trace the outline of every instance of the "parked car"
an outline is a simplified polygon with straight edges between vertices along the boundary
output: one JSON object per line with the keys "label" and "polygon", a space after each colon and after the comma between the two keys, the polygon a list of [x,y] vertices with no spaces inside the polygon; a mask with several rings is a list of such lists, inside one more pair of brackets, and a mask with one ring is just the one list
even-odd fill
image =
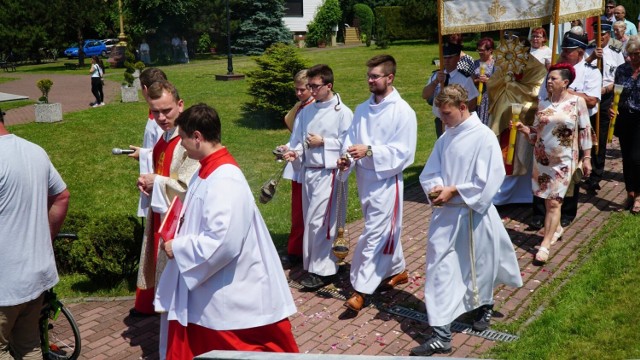
{"label": "parked car", "polygon": [[[85,40],[83,48],[85,58],[86,57],[90,57],[95,55],[100,56],[107,56],[107,47],[103,42],[99,40],[89,39],[90,40]],[[78,48],[77,44],[73,44],[73,45],[65,50],[64,53],[68,58],[78,58]]]}
{"label": "parked car", "polygon": [[115,38],[108,38],[110,39],[105,39],[101,40],[105,45],[107,49],[107,54],[110,54],[113,47],[117,45],[119,43],[119,39]]}

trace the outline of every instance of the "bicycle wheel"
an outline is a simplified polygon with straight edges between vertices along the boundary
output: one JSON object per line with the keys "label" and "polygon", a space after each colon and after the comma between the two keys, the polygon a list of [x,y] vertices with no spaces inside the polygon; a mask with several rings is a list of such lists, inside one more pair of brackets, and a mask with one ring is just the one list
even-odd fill
{"label": "bicycle wheel", "polygon": [[45,360],[73,360],[78,359],[81,349],[81,341],[79,329],[72,315],[68,309],[62,305],[60,309],[60,313],[56,320],[49,319],[47,335],[48,335],[48,350],[45,348],[43,356]]}

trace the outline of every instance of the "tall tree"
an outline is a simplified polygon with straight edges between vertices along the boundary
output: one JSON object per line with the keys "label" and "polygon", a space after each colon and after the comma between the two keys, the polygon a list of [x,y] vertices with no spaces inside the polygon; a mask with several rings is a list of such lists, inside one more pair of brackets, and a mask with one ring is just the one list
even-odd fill
{"label": "tall tree", "polygon": [[62,7],[62,0],[32,1],[27,4],[21,0],[3,0],[0,9],[0,50],[7,55],[13,53],[15,57],[24,57],[39,60],[39,49],[57,47],[64,39],[64,22],[59,21]]}
{"label": "tall tree", "polygon": [[233,51],[250,55],[258,55],[263,53],[266,48],[275,43],[292,43],[292,38],[291,33],[284,24],[283,19],[285,12],[283,0],[240,0],[234,17],[238,19],[242,19],[232,49]]}

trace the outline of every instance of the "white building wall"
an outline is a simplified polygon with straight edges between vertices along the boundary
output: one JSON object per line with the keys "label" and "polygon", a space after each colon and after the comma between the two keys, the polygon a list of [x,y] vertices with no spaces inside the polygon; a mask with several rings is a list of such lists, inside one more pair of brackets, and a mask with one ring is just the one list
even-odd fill
{"label": "white building wall", "polygon": [[303,17],[284,17],[283,19],[285,26],[287,26],[291,32],[307,32],[307,24],[311,22],[315,15],[317,8],[321,5],[323,0],[303,0]]}

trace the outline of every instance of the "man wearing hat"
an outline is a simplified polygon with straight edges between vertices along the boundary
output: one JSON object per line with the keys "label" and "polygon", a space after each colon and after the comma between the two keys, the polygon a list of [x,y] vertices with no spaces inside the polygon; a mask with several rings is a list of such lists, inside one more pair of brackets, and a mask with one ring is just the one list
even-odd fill
{"label": "man wearing hat", "polygon": [[[601,36],[601,47],[597,47],[596,40],[592,40],[586,51],[587,56],[586,61],[597,67],[597,60],[602,58],[602,83],[601,92],[598,152],[592,146],[592,172],[590,177],[584,181],[584,185],[588,192],[594,194],[600,189],[599,183],[602,177],[604,171],[607,136],[610,118],[609,113],[609,108],[613,99],[613,91],[614,75],[617,67],[625,62],[622,46],[623,43],[611,37],[612,22],[608,21],[602,21],[600,30]],[[594,23],[594,34],[598,34],[598,24]],[[596,128],[595,119],[592,118],[592,128]]]}
{"label": "man wearing hat", "polygon": [[[462,48],[459,44],[447,43],[443,47],[443,55],[444,59],[443,66],[443,70],[438,70],[434,71],[428,83],[423,89],[422,97],[431,105],[432,105],[432,100],[440,91],[444,86],[455,84],[461,85],[468,92],[468,107],[471,112],[475,111],[476,105],[476,99],[479,94],[477,89],[474,84],[472,79],[460,73],[457,67],[459,61]],[[431,110],[435,118],[435,124],[436,134],[439,139],[444,130],[439,111],[434,105]]]}
{"label": "man wearing hat", "polygon": [[[562,50],[559,62],[569,63],[574,67],[576,74],[574,81],[569,86],[568,93],[584,98],[588,108],[591,119],[591,123],[595,123],[595,115],[598,111],[598,104],[601,98],[602,76],[597,67],[585,61],[585,51],[588,46],[588,39],[586,35],[579,35],[572,32],[569,32],[564,35],[562,42]],[[578,196],[578,192],[575,190],[572,196],[565,196],[561,210],[561,226],[566,227],[575,219],[577,212]],[[532,222],[532,227],[542,227],[545,210],[543,199],[534,196],[534,207]],[[538,97],[542,100],[548,97],[546,86],[542,86],[540,90]],[[591,155],[587,155],[584,159],[590,159]]]}

